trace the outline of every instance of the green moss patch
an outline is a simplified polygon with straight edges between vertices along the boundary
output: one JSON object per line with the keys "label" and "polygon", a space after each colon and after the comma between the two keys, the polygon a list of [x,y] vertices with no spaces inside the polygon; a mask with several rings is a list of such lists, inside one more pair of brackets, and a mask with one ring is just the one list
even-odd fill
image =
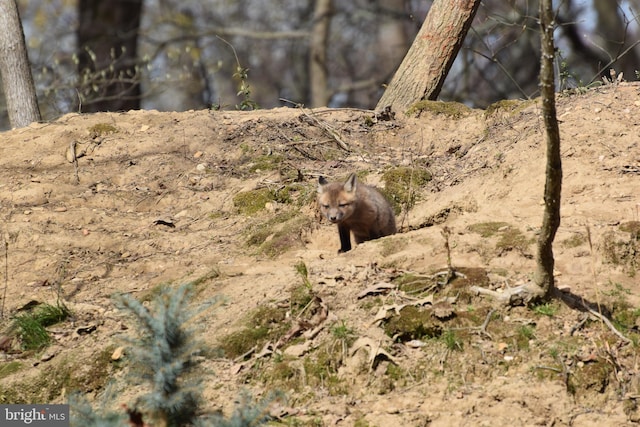
{"label": "green moss patch", "polygon": [[635,221],[626,223],[620,225],[620,231],[626,232],[623,236],[619,232],[611,231],[604,234],[603,238],[603,242],[600,249],[603,253],[604,259],[612,264],[622,266],[625,272],[631,277],[635,276],[640,265],[640,239],[637,237],[639,232]]}
{"label": "green moss patch", "polygon": [[390,201],[394,209],[396,215],[403,211],[408,211],[414,206],[418,196],[419,190],[427,184],[432,178],[431,173],[427,170],[422,168],[404,167],[396,167],[386,170],[381,177],[386,186],[381,191],[386,198]]}
{"label": "green moss patch", "polygon": [[302,238],[304,233],[312,228],[313,224],[312,219],[302,215],[296,216],[296,212],[290,211],[278,215],[271,219],[263,223],[255,224],[250,227],[247,242],[248,246],[257,246],[258,252],[273,258],[291,249],[305,247]]}
{"label": "green moss patch", "polygon": [[439,337],[443,331],[442,326],[433,318],[431,310],[413,306],[407,306],[399,310],[401,311],[386,321],[383,327],[385,333],[396,341],[400,342],[404,342],[416,339],[425,339]]}
{"label": "green moss patch", "polygon": [[51,362],[47,369],[43,369],[37,376],[14,382],[8,385],[4,384],[0,385],[0,404],[21,404],[50,403],[58,400],[76,391],[86,394],[103,389],[108,381],[112,378],[116,366],[110,357],[114,350],[114,346],[108,346],[97,353],[93,358],[83,359],[78,362],[72,361],[71,357]]}
{"label": "green moss patch", "polygon": [[267,188],[258,189],[239,193],[233,197],[233,203],[238,212],[244,215],[251,216],[264,209],[267,203],[270,202],[275,201],[276,198],[273,192]]}
{"label": "green moss patch", "polygon": [[259,349],[268,341],[275,341],[286,332],[290,325],[290,321],[286,321],[286,309],[269,305],[262,305],[249,314],[245,320],[244,318],[242,328],[223,337],[218,342],[219,346],[223,352],[225,357],[233,359],[246,353],[253,348]]}
{"label": "green moss patch", "polygon": [[301,206],[311,202],[315,197],[315,187],[312,191],[310,185],[294,184],[290,184],[274,188],[263,188],[237,193],[233,198],[234,206],[240,214],[251,216],[265,209],[267,203],[274,202],[286,205]]}
{"label": "green moss patch", "polygon": [[484,238],[491,237],[495,235],[500,231],[507,229],[509,226],[509,224],[505,222],[484,222],[470,225],[467,229],[472,232],[479,234]]}
{"label": "green moss patch", "polygon": [[500,100],[488,106],[485,111],[485,117],[488,117],[498,112],[515,113],[519,112],[536,102],[535,100]]}
{"label": "green moss patch", "polygon": [[469,225],[468,230],[475,233],[480,234],[481,237],[486,238],[496,236],[500,237],[496,243],[496,248],[499,255],[509,251],[516,250],[525,254],[533,240],[526,237],[521,231],[505,222],[485,222]]}
{"label": "green moss patch", "polygon": [[501,233],[501,235],[496,245],[499,254],[510,251],[515,250],[523,253],[527,252],[532,240],[528,238],[519,230],[515,228],[509,227]]}
{"label": "green moss patch", "polygon": [[109,123],[97,123],[89,128],[88,130],[92,139],[97,137],[106,135],[116,133],[118,132],[118,128],[113,125]]}
{"label": "green moss patch", "polygon": [[419,116],[424,111],[439,115],[444,115],[456,119],[469,115],[472,110],[464,104],[456,102],[448,102],[424,100],[415,103],[406,111],[406,115],[411,116]]}

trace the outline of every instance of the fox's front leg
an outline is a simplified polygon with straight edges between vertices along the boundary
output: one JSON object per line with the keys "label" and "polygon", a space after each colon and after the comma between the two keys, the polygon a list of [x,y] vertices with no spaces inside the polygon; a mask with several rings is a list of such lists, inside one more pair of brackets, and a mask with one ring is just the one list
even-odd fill
{"label": "fox's front leg", "polygon": [[341,247],[338,253],[342,253],[351,250],[350,230],[348,227],[339,224],[338,227],[339,234],[340,238]]}

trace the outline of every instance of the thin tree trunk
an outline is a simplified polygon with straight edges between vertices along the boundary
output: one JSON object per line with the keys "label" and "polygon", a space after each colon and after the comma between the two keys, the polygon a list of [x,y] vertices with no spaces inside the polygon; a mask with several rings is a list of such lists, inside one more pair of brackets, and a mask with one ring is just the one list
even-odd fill
{"label": "thin tree trunk", "polygon": [[405,112],[413,103],[423,99],[432,100],[436,99],[441,89],[445,79],[470,27],[476,12],[480,4],[480,0],[434,0],[426,19],[403,61],[377,105],[376,109],[381,110],[389,106],[395,111]]}
{"label": "thin tree trunk", "polygon": [[552,245],[557,230],[560,224],[560,213],[562,178],[562,170],[560,150],[560,136],[555,107],[555,81],[553,64],[555,51],[553,35],[554,29],[554,18],[552,6],[552,0],[541,0],[540,7],[540,19],[542,44],[541,67],[541,78],[542,110],[546,133],[547,148],[546,161],[546,177],[544,195],[545,206],[541,231],[538,241],[537,256],[537,266],[534,278],[535,283],[542,289],[546,298],[550,297],[554,289],[554,258]]}
{"label": "thin tree trunk", "polygon": [[35,121],[41,120],[33,79],[27,53],[23,31],[16,2],[15,0],[0,0],[0,27],[3,31],[0,35],[0,75],[2,79],[10,123],[13,128],[24,127]]}
{"label": "thin tree trunk", "polygon": [[332,0],[316,0],[310,44],[310,78],[311,100],[311,107],[318,107],[325,106],[329,103],[327,60],[327,47],[332,11]]}

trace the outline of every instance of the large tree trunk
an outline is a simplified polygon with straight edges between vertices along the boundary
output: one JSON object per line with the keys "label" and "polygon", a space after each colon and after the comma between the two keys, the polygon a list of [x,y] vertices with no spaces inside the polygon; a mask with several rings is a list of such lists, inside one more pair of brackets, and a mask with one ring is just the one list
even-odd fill
{"label": "large tree trunk", "polygon": [[546,130],[547,151],[546,158],[546,177],[544,193],[544,204],[543,222],[538,241],[537,256],[537,267],[534,277],[534,281],[543,291],[546,297],[550,297],[554,289],[554,258],[552,245],[557,230],[560,224],[560,212],[562,177],[562,170],[560,148],[560,136],[555,107],[555,82],[553,65],[555,52],[553,35],[554,29],[554,18],[552,6],[552,0],[541,0],[540,7],[540,20],[542,45],[541,74],[540,78],[541,86],[543,118]]}
{"label": "large tree trunk", "polygon": [[21,24],[17,5],[15,0],[0,0],[0,27],[2,31],[0,38],[0,75],[2,79],[10,123],[13,128],[26,126],[30,123],[41,119],[32,75],[27,53],[24,36]]}
{"label": "large tree trunk", "polygon": [[426,19],[408,52],[376,107],[379,111],[389,106],[395,111],[405,111],[414,103],[422,99],[432,100],[436,99],[447,75],[463,42],[477,10],[480,4],[480,0],[434,0]]}
{"label": "large tree trunk", "polygon": [[79,0],[79,26],[77,35],[79,50],[79,60],[78,69],[81,80],[80,85],[82,90],[80,109],[85,112],[114,111],[140,109],[140,79],[136,71],[137,55],[137,40],[141,17],[143,0],[111,0],[107,1]]}
{"label": "large tree trunk", "polygon": [[332,12],[332,0],[315,0],[315,8],[310,43],[310,78],[311,100],[311,107],[317,107],[326,106],[329,101],[327,59],[327,48],[330,24]]}

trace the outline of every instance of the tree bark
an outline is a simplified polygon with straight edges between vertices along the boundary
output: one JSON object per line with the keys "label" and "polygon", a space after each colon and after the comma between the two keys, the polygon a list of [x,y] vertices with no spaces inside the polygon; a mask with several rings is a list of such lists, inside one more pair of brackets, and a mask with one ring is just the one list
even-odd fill
{"label": "tree bark", "polygon": [[434,0],[426,19],[403,61],[375,108],[381,110],[389,106],[395,111],[405,111],[414,103],[420,100],[435,100],[440,92],[445,79],[470,27],[476,12],[480,4],[480,0]]}
{"label": "tree bark", "polygon": [[0,75],[2,79],[10,123],[13,128],[24,127],[35,121],[41,120],[40,112],[38,106],[34,83],[28,58],[23,31],[16,2],[15,0],[0,0],[0,27],[4,33],[0,37]]}
{"label": "tree bark", "polygon": [[327,61],[327,48],[330,24],[332,12],[332,0],[316,0],[310,43],[310,78],[311,100],[311,107],[318,107],[327,106],[329,99]]}
{"label": "tree bark", "polygon": [[540,18],[542,47],[540,80],[542,99],[542,110],[546,133],[547,150],[546,157],[546,176],[544,194],[544,211],[541,232],[538,239],[537,256],[537,266],[534,278],[535,283],[543,290],[546,299],[552,295],[554,288],[554,279],[553,272],[554,268],[553,241],[560,222],[561,189],[562,185],[562,170],[560,148],[560,133],[556,115],[555,100],[555,80],[553,64],[555,52],[553,34],[555,25],[552,4],[552,0],[541,0],[540,7]]}
{"label": "tree bark", "polygon": [[81,91],[80,109],[85,112],[110,111],[120,111],[140,108],[140,78],[136,71],[137,55],[137,40],[142,10],[143,0],[112,0],[108,1],[80,0],[78,5],[79,11],[79,25],[77,35],[79,50],[79,59],[78,70],[81,80],[80,85]]}

